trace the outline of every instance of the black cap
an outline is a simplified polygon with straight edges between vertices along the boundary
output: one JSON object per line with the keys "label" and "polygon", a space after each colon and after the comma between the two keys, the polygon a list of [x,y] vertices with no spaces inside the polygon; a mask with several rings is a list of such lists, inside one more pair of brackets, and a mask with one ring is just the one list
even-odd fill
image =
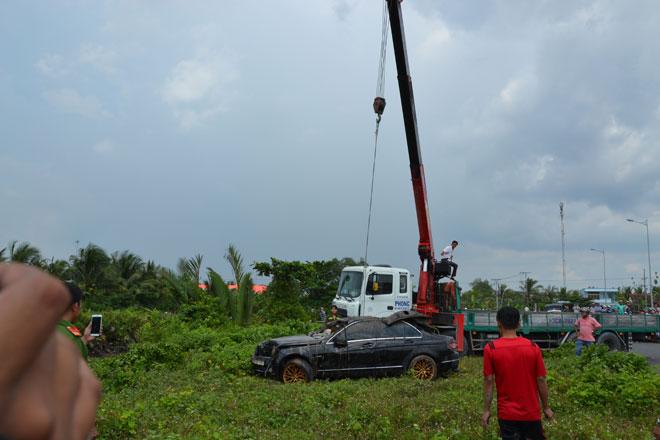
{"label": "black cap", "polygon": [[68,281],[64,283],[71,296],[71,304],[79,303],[82,301],[83,297],[83,293],[82,291],[77,285],[70,281]]}

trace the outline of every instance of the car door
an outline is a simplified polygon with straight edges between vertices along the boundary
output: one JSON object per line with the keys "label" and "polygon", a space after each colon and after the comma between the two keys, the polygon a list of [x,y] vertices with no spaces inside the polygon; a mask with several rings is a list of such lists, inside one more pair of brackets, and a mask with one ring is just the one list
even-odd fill
{"label": "car door", "polygon": [[404,363],[408,356],[414,348],[414,339],[406,339],[407,330],[409,329],[409,325],[404,322],[400,321],[384,328],[384,337],[381,342],[381,349],[380,353],[382,366],[387,368],[387,373],[397,373],[402,371],[406,366]]}
{"label": "car door", "polygon": [[354,377],[375,375],[382,370],[381,359],[380,355],[382,332],[385,325],[381,320],[366,320],[356,322],[346,328],[346,335],[348,354],[348,366],[349,374]]}
{"label": "car door", "polygon": [[348,373],[348,345],[346,341],[345,328],[340,330],[334,335],[326,341],[322,343],[316,356],[317,370],[317,374],[324,377],[342,377]]}

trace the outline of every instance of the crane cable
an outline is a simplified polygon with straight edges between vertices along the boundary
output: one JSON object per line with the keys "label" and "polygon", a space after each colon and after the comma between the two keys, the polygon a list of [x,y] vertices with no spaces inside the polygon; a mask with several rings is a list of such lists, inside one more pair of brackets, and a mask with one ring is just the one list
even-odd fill
{"label": "crane cable", "polygon": [[376,97],[373,103],[373,108],[376,115],[376,124],[374,134],[374,150],[372,168],[368,218],[366,234],[365,251],[363,263],[366,267],[367,263],[370,229],[373,203],[374,184],[376,164],[379,128],[381,119],[386,103],[384,96],[384,72],[386,63],[387,43],[389,28],[389,23],[387,5],[386,0],[383,0],[382,27],[378,74],[376,92]]}

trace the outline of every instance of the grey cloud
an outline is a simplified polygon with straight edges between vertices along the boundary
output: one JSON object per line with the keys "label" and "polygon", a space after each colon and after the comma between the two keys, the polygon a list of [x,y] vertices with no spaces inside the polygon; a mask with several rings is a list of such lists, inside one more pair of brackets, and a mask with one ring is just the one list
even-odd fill
{"label": "grey cloud", "polygon": [[[228,242],[236,243],[250,261],[277,257],[303,259],[363,255],[374,123],[371,107],[378,59],[381,3],[344,0],[288,3],[244,2],[218,6],[217,2],[173,3],[167,12],[127,2],[101,13],[92,5],[76,10],[97,26],[74,29],[71,39],[27,42],[30,72],[41,59],[47,72],[67,71],[66,76],[25,76],[19,63],[2,68],[10,104],[2,103],[7,157],[21,160],[22,186],[15,186],[16,175],[0,174],[0,187],[20,192],[27,204],[18,203],[11,192],[0,193],[0,203],[20,207],[20,216],[1,220],[0,229],[13,238],[31,240],[58,256],[70,251],[72,240],[97,242],[111,250],[129,248],[170,265],[180,256],[200,252],[217,265]],[[610,270],[621,278],[640,268],[640,231],[625,223],[625,216],[651,217],[651,234],[660,234],[660,184],[658,172],[660,117],[658,9],[653,2],[638,2],[634,8],[619,2],[463,2],[410,0],[402,2],[436,248],[455,238],[461,241],[458,256],[462,281],[532,270],[532,277],[553,280],[561,277],[558,202],[566,201],[570,273],[577,280],[599,277],[598,256],[588,255],[590,246],[616,250]],[[381,125],[370,261],[417,268],[417,228],[391,47],[386,72],[388,106]],[[51,218],[41,233],[24,226],[23,218]],[[67,13],[53,22],[56,31],[71,28]],[[38,161],[51,163],[53,176],[44,181]],[[83,123],[62,113],[94,115]],[[41,194],[43,184],[64,193]],[[85,66],[70,73],[68,60]],[[44,89],[51,106],[42,106]],[[27,129],[22,121],[40,121]]]}

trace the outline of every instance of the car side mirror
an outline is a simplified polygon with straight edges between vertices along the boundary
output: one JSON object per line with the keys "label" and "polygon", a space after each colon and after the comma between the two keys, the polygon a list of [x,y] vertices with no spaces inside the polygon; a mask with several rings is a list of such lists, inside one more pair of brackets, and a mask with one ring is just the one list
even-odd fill
{"label": "car side mirror", "polygon": [[340,348],[347,347],[347,342],[346,340],[342,338],[340,340],[339,338],[334,340],[334,346]]}

